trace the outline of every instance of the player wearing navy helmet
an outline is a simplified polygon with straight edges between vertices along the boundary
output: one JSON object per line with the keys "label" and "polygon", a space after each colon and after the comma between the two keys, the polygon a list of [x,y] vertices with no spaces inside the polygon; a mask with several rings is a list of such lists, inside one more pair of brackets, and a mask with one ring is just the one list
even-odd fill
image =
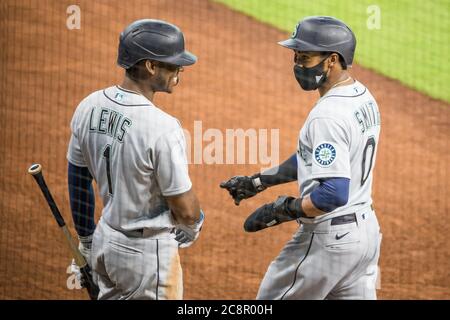
{"label": "player wearing navy helmet", "polygon": [[298,220],[300,227],[278,256],[270,265],[259,288],[257,299],[376,299],[377,265],[380,251],[381,235],[378,222],[372,204],[372,181],[380,131],[380,115],[376,101],[365,86],[351,76],[349,70],[352,64],[357,40],[350,28],[340,20],[331,17],[315,16],[306,18],[299,22],[290,38],[279,44],[294,51],[294,76],[303,90],[318,90],[320,97],[311,110],[299,134],[297,152],[279,166],[251,176],[236,176],[220,185],[229,191],[236,204],[272,186],[298,180],[299,193],[297,197],[281,196],[275,201],[261,207],[248,217],[244,225],[245,231],[254,232],[289,221]]}

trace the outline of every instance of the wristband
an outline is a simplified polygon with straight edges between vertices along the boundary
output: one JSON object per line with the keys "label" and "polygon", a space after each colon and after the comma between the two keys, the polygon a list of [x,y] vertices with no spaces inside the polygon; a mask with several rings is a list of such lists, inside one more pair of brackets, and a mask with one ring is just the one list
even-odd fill
{"label": "wristband", "polygon": [[292,216],[296,218],[309,218],[305,213],[303,210],[302,205],[302,198],[296,198],[296,199],[289,201],[289,202],[287,206],[288,213]]}
{"label": "wristband", "polygon": [[252,179],[252,183],[255,188],[259,193],[267,188],[262,184],[261,180],[261,176],[258,172],[258,174],[256,174],[251,177]]}
{"label": "wristband", "polygon": [[86,248],[89,249],[91,248],[93,238],[93,234],[86,236],[80,236],[78,235],[79,242]]}
{"label": "wristband", "polygon": [[204,219],[204,214],[202,210],[200,210],[200,216],[198,220],[194,222],[194,224],[187,226],[190,228],[194,230],[195,230],[202,226]]}

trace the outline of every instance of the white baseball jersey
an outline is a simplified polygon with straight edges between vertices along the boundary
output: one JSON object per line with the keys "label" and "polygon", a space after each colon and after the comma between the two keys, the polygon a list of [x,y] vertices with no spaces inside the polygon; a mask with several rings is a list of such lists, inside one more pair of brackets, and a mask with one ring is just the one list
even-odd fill
{"label": "white baseball jersey", "polygon": [[[338,208],[331,212],[316,218],[312,221],[317,222],[333,217],[353,212],[372,203],[371,193],[372,189],[372,175],[375,162],[380,130],[380,115],[376,101],[365,86],[356,81],[351,85],[341,86],[333,88],[320,98],[311,111],[303,127],[300,131],[297,154],[298,170],[298,180],[301,196],[303,197],[311,193],[315,187],[319,184],[318,180],[323,178],[342,177],[350,179],[349,199],[346,205]],[[302,219],[303,222],[311,222],[311,219]]]}
{"label": "white baseball jersey", "polygon": [[67,158],[73,165],[87,167],[97,183],[104,207],[102,217],[110,227],[118,230],[129,231],[142,228],[148,228],[157,230],[170,229],[176,225],[164,197],[180,194],[190,190],[192,185],[188,173],[186,154],[186,144],[183,131],[178,120],[159,109],[142,95],[114,86],[93,93],[84,99],[76,109],[71,124],[72,133]]}

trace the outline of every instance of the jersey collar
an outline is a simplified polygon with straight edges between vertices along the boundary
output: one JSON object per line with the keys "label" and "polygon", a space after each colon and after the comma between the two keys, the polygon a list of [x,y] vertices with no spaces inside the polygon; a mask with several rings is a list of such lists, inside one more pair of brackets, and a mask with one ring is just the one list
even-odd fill
{"label": "jersey collar", "polygon": [[112,86],[102,91],[105,97],[116,104],[123,106],[135,107],[146,106],[154,106],[147,98],[140,94],[134,91],[124,89],[117,85],[118,86]]}
{"label": "jersey collar", "polygon": [[329,97],[356,97],[361,95],[365,93],[367,89],[362,85],[359,81],[355,80],[354,83],[342,86],[339,86],[332,88],[328,91],[327,91],[325,95],[318,100],[320,101]]}

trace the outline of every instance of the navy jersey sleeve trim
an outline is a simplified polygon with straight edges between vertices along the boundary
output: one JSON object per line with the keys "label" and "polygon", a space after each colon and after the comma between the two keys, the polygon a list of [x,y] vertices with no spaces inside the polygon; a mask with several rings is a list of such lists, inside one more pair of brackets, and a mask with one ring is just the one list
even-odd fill
{"label": "navy jersey sleeve trim", "polygon": [[319,179],[320,184],[313,191],[310,196],[312,202],[315,207],[322,211],[327,213],[333,211],[337,208],[343,206],[348,203],[349,191],[350,179],[346,178],[330,178],[326,179]]}

